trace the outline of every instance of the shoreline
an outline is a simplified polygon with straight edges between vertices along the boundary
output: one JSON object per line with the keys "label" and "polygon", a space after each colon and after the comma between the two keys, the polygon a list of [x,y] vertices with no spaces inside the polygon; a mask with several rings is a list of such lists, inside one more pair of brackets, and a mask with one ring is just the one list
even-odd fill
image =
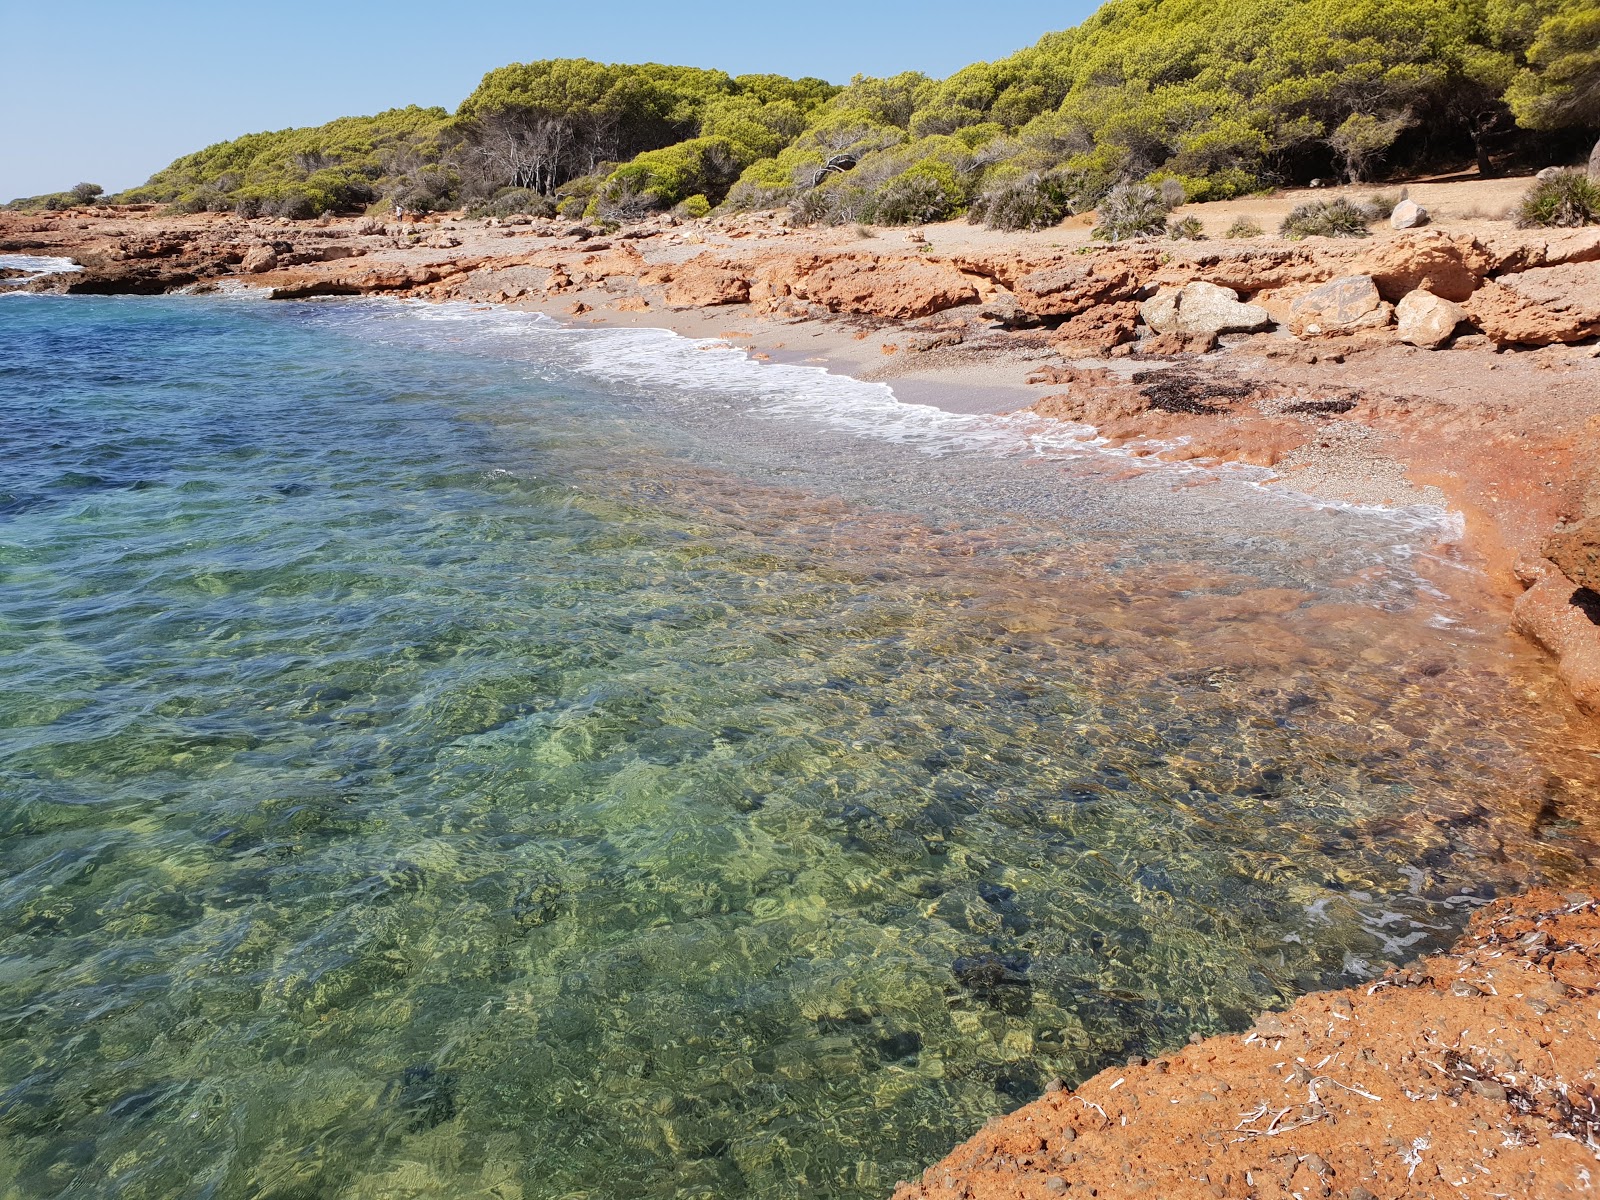
{"label": "shoreline", "polygon": [[[676,241],[652,262],[593,235],[498,260],[464,244],[452,223],[441,247],[389,247],[253,272],[206,273],[161,291],[244,284],[283,298],[372,294],[503,306],[583,328],[649,328],[722,343],[758,362],[798,364],[888,386],[899,401],[957,412],[1023,412],[1092,426],[1138,463],[1237,462],[1274,471],[1272,486],[1341,504],[1443,503],[1461,517],[1484,599],[1526,636],[1550,649],[1580,706],[1586,706],[1591,639],[1570,611],[1575,584],[1543,552],[1553,524],[1575,525],[1600,503],[1600,367],[1589,338],[1530,351],[1473,342],[1436,354],[1361,330],[1337,339],[1304,339],[1280,332],[1225,334],[1218,350],[1143,350],[1149,335],[1084,352],[1041,325],[999,330],[996,347],[982,346],[996,323],[974,310],[1005,307],[980,297],[917,317],[880,314],[901,298],[894,288],[859,291],[852,312],[779,297],[762,313],[748,295],[761,280],[762,234],[727,239],[725,261],[747,241],[746,298],[721,300],[735,272],[724,264],[694,284],[703,303],[669,303],[677,269],[708,253],[705,241]],[[1579,1193],[1600,1123],[1551,1098],[1593,1096],[1583,1065],[1599,1044],[1582,1024],[1600,981],[1593,937],[1600,923],[1592,900],[1535,892],[1483,912],[1453,952],[1401,970],[1373,987],[1308,994],[1284,1014],[1263,1016],[1248,1037],[1216,1036],[1169,1057],[1104,1071],[1073,1090],[1060,1087],[991,1126],[897,1193],[897,1200],[1062,1196],[1322,1196],[1456,1195],[1470,1165],[1477,1195],[1554,1183]],[[1164,380],[1201,380],[1167,409],[1149,404],[1148,389]],[[1513,953],[1538,968],[1537,992],[1504,987]],[[117,279],[115,265],[89,251],[88,282]],[[1582,238],[1582,264],[1600,279],[1600,237]],[[125,284],[154,286],[136,269],[162,257],[122,259]],[[1291,1110],[1268,1125],[1242,1121],[1258,1103]],[[1503,1034],[1494,1046],[1460,1036],[1498,1021]],[[1425,1035],[1440,1044],[1424,1062],[1410,1043]],[[1529,1065],[1538,1052],[1562,1053],[1553,1070]],[[1408,1159],[1425,1140],[1431,1177]],[[436,274],[440,249],[466,270]],[[55,275],[38,289],[71,286]],[[237,230],[225,244],[248,250]]]}

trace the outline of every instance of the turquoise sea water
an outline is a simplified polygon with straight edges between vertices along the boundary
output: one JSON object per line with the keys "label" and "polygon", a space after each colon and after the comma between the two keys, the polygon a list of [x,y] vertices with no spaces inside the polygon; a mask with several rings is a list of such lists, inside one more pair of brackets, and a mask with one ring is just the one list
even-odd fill
{"label": "turquoise sea water", "polygon": [[235,298],[107,299],[4,296],[0,316],[0,1197],[877,1197],[1042,1085],[1245,1022],[1308,988],[1348,983],[1442,943],[1495,891],[1580,870],[1585,850],[1569,819],[1595,791],[1596,762],[1562,725],[1544,669],[1473,611],[1475,583],[1427,516],[1325,510],[1193,471],[1143,471],[1051,431],[896,407],[881,390],[641,332],[577,332],[510,314],[365,303],[275,305]]}

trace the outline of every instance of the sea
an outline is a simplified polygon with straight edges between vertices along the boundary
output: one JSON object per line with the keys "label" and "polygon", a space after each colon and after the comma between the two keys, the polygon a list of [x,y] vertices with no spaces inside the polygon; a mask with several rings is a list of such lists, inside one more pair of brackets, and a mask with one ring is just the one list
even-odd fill
{"label": "sea", "polygon": [[569,327],[527,312],[374,300],[269,302],[248,294],[130,298],[24,294],[0,294],[0,1197],[519,1200],[879,1198],[1046,1085],[1247,1025],[1310,989],[1356,985],[1449,942],[1494,896],[1585,871],[1600,758],[1538,654],[1515,640],[1448,511],[1343,506],[1265,484],[1260,471],[1152,462],[1067,425],[902,404],[888,388],[660,331]]}

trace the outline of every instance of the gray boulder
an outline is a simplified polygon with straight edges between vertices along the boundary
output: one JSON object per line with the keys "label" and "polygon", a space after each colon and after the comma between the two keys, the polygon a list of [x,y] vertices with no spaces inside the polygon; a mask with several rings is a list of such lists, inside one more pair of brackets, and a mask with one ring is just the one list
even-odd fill
{"label": "gray boulder", "polygon": [[1405,199],[1395,206],[1390,217],[1391,226],[1398,230],[1412,229],[1428,223],[1430,216],[1425,207],[1410,199]]}
{"label": "gray boulder", "polygon": [[1288,325],[1297,336],[1316,336],[1386,326],[1393,309],[1383,302],[1372,276],[1360,275],[1338,278],[1312,288],[1295,298],[1290,304]]}
{"label": "gray boulder", "polygon": [[1396,306],[1397,332],[1401,342],[1428,349],[1437,349],[1451,337],[1459,324],[1466,319],[1466,312],[1461,306],[1421,289],[1416,289],[1404,296]]}
{"label": "gray boulder", "polygon": [[1253,332],[1269,328],[1273,322],[1267,310],[1257,305],[1242,303],[1232,289],[1205,282],[1193,282],[1180,289],[1166,288],[1140,306],[1140,314],[1146,325],[1159,334],[1218,334],[1234,332]]}

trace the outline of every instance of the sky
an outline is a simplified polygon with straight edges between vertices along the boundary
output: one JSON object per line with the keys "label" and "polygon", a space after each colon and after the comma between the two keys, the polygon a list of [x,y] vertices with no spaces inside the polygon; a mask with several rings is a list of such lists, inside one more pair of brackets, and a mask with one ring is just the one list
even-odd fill
{"label": "sky", "polygon": [[78,0],[74,4],[0,0],[0,31],[13,50],[0,77],[0,199],[58,191],[87,180],[113,191],[136,185],[180,155],[249,132],[297,126],[414,103],[455,108],[487,70],[511,62],[553,57],[584,57],[613,62],[653,61],[724,69],[732,74],[767,72],[845,82],[854,74],[886,75],[913,68],[939,78],[972,61],[1000,57],[1081,20],[1097,6],[1090,0],[1050,4],[1030,0],[894,3],[837,0],[773,3],[769,0],[609,0],[605,3],[393,0],[389,3],[287,0],[271,3]]}

